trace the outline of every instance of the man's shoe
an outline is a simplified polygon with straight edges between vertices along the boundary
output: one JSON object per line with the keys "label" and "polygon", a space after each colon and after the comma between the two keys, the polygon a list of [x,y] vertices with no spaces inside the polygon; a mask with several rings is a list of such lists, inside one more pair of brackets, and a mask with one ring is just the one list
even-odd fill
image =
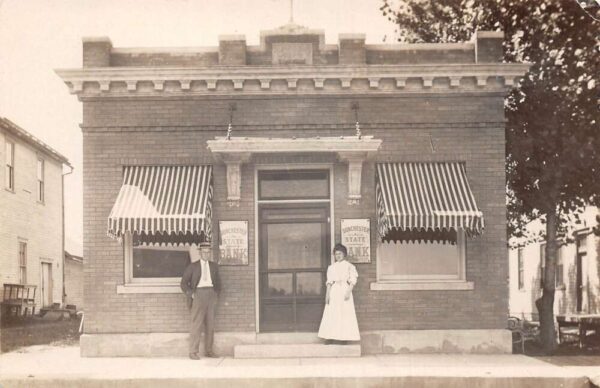
{"label": "man's shoe", "polygon": [[195,360],[200,360],[200,357],[198,353],[190,353],[189,356],[190,359]]}
{"label": "man's shoe", "polygon": [[205,357],[210,358],[214,358],[218,357],[211,351],[208,351],[206,352],[205,353]]}

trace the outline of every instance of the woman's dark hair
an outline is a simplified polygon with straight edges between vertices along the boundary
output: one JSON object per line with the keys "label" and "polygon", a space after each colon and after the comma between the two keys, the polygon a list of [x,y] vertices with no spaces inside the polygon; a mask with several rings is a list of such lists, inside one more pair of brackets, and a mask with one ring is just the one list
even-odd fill
{"label": "woman's dark hair", "polygon": [[347,249],[343,244],[339,243],[338,243],[334,246],[333,251],[334,255],[336,251],[339,251],[343,253],[345,257],[346,255],[347,257]]}

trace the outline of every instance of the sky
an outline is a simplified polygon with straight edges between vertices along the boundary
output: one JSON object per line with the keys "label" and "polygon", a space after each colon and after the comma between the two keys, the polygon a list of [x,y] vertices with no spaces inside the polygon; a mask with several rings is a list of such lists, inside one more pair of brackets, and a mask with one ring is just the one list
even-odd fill
{"label": "sky", "polygon": [[339,33],[366,33],[367,43],[392,42],[395,28],[380,12],[381,0],[123,0],[0,0],[0,115],[12,121],[66,156],[74,167],[74,172],[65,178],[65,217],[66,249],[73,254],[82,254],[82,189],[82,138],[80,126],[82,119],[82,105],[53,71],[59,68],[81,68],[82,37],[108,36],[115,47],[184,47],[217,46],[219,34],[244,34],[249,45],[258,45],[260,31],[276,28],[289,22],[291,7],[295,23],[311,28],[325,30],[326,43],[337,44]]}

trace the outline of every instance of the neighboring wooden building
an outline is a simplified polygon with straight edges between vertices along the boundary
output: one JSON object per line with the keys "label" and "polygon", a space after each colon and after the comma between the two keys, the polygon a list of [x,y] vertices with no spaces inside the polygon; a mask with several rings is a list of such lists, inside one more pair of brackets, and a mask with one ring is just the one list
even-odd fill
{"label": "neighboring wooden building", "polygon": [[3,163],[0,176],[3,188],[0,192],[0,284],[30,284],[36,286],[36,308],[63,302],[63,251],[64,245],[63,198],[63,165],[70,166],[68,159],[43,142],[5,118],[0,118],[0,159]]}
{"label": "neighboring wooden building", "polygon": [[260,46],[248,46],[244,36],[221,36],[218,47],[175,49],[114,48],[106,37],[83,40],[83,69],[56,70],[83,105],[84,183],[84,274],[85,332],[80,341],[83,356],[185,354],[189,316],[177,282],[189,260],[188,245],[211,239],[221,266],[223,288],[216,313],[216,353],[230,355],[239,344],[315,341],[324,304],[325,276],[334,242],[346,241],[360,275],[354,294],[364,353],[392,353],[414,351],[511,352],[511,335],[505,330],[508,311],[505,185],[505,133],[504,96],[527,70],[529,65],[502,63],[502,32],[478,32],[470,42],[453,44],[367,45],[363,34],[341,34],[337,44],[326,44],[323,31],[289,25],[262,33]]}
{"label": "neighboring wooden building", "polygon": [[83,257],[72,255],[68,252],[65,251],[65,302],[64,300],[65,305],[75,305],[78,311],[83,310],[84,305],[83,298]]}
{"label": "neighboring wooden building", "polygon": [[[589,207],[583,212],[582,219],[583,224],[577,228],[571,237],[575,242],[560,245],[558,252],[555,286],[556,286],[554,311],[556,315],[587,314],[600,314],[600,237],[594,234],[592,229],[598,225],[599,208]],[[543,276],[543,269],[545,265],[545,242],[541,241],[511,249],[509,253],[510,277],[510,314],[519,318],[536,321],[540,318],[534,301],[542,296]],[[529,226],[530,231],[535,233],[543,228],[542,224],[535,222]]]}

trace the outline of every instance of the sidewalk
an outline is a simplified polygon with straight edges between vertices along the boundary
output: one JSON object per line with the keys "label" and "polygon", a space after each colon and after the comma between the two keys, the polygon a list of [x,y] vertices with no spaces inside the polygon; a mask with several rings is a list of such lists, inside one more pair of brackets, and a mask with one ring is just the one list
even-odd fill
{"label": "sidewalk", "polygon": [[23,387],[185,387],[210,386],[229,388],[240,386],[257,387],[401,387],[539,387],[592,387],[590,379],[600,382],[600,366],[558,366],[536,359],[519,355],[382,355],[335,359],[244,359],[218,358],[195,361],[184,358],[80,358],[78,347],[33,346],[21,350],[0,355],[0,388]]}

